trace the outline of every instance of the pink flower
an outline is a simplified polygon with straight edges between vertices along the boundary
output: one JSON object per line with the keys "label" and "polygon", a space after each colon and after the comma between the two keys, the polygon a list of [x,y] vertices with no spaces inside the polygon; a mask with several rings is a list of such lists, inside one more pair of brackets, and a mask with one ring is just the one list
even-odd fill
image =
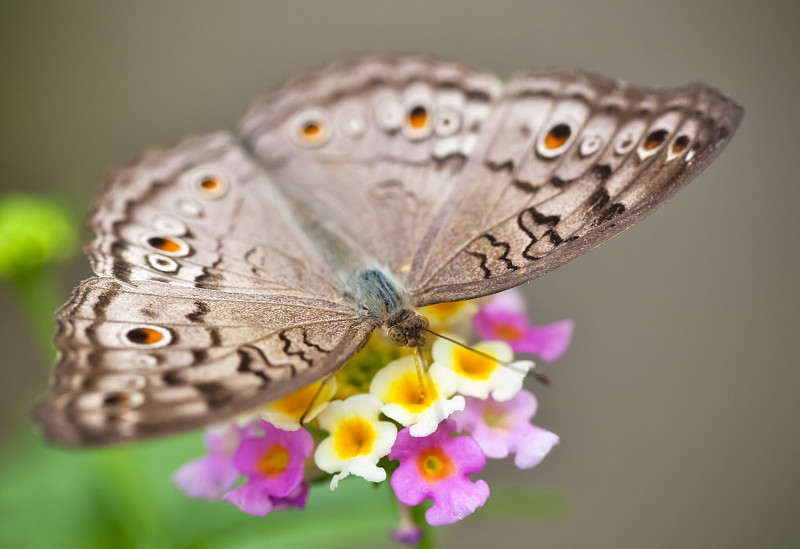
{"label": "pink flower", "polygon": [[233,462],[233,457],[243,433],[241,429],[233,426],[222,432],[207,431],[205,439],[208,450],[208,455],[185,465],[173,474],[173,480],[178,486],[183,491],[189,496],[202,499],[218,499],[222,494],[233,486],[240,474]]}
{"label": "pink flower", "polygon": [[482,307],[473,318],[473,327],[482,339],[498,339],[508,342],[514,351],[538,355],[546,361],[553,361],[559,358],[569,346],[573,329],[573,321],[566,320],[543,326],[531,326],[525,316],[523,295],[516,287],[496,295],[492,301]]}
{"label": "pink flower", "polygon": [[471,482],[467,475],[483,470],[485,463],[485,456],[476,442],[469,436],[449,437],[456,427],[452,420],[444,420],[433,434],[426,437],[411,437],[408,427],[399,432],[395,443],[389,455],[390,459],[399,460],[400,464],[391,477],[391,485],[399,501],[405,505],[414,506],[427,499],[433,499],[433,506],[426,511],[426,521],[433,526],[452,524],[462,519],[484,504],[489,495],[488,485],[482,480]]}
{"label": "pink flower", "polygon": [[537,403],[535,396],[523,388],[510,401],[498,402],[490,398],[485,400],[468,397],[465,410],[453,414],[452,418],[457,424],[459,429],[469,432],[488,458],[505,458],[511,453],[515,453],[515,465],[521,469],[531,468],[539,463],[559,441],[559,437],[553,433],[529,423],[536,411]]}
{"label": "pink flower", "polygon": [[293,431],[283,431],[266,422],[262,421],[260,425],[264,432],[263,436],[248,436],[243,438],[234,456],[234,463],[239,472],[250,477],[244,485],[227,493],[222,497],[248,514],[264,516],[276,509],[294,506],[304,508],[308,487],[302,484],[303,474],[303,462],[313,451],[313,440],[310,434],[303,428]]}

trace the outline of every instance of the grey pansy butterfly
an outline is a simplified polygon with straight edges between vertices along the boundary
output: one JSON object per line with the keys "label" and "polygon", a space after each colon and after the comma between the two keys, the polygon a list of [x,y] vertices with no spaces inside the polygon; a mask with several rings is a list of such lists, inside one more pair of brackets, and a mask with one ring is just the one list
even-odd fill
{"label": "grey pansy butterfly", "polygon": [[256,104],[241,122],[239,136],[221,133],[189,139],[172,149],[148,153],[135,165],[117,171],[89,219],[97,238],[87,248],[96,276],[81,283],[58,315],[57,346],[62,353],[52,391],[34,412],[49,439],[72,447],[135,440],[210,424],[276,399],[333,372],[358,350],[375,328],[384,328],[398,345],[422,345],[426,322],[413,308],[437,303],[475,298],[513,287],[552,270],[624,230],[670,197],[710,162],[729,141],[743,114],[740,106],[709,87],[698,84],[667,91],[642,89],[570,69],[518,74],[504,84],[494,76],[425,57],[372,57],[339,64],[302,76]]}

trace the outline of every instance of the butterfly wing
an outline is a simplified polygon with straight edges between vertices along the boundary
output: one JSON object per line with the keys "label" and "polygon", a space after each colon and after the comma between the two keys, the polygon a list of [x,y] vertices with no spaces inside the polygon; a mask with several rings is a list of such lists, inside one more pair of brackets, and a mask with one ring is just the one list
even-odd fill
{"label": "butterfly wing", "polygon": [[341,301],[344,290],[338,275],[333,272],[297,224],[292,210],[257,163],[251,159],[230,134],[219,133],[188,139],[173,149],[150,151],[139,162],[115,171],[89,218],[89,225],[97,236],[87,249],[95,273],[129,283],[152,280],[174,285],[248,293],[302,295]]}
{"label": "butterfly wing", "polygon": [[136,440],[214,423],[282,396],[319,379],[340,366],[364,342],[374,325],[357,313],[342,284],[294,222],[291,211],[264,174],[228,134],[219,134],[187,141],[172,150],[151,152],[140,162],[115,174],[89,221],[98,235],[88,249],[98,276],[83,282],[58,314],[59,331],[55,343],[62,355],[55,371],[55,387],[34,412],[49,439],[74,446]]}
{"label": "butterfly wing", "polygon": [[419,305],[472,298],[500,291],[537,277],[596,246],[641,219],[700,172],[730,140],[741,118],[741,107],[704,84],[673,90],[652,90],[631,86],[571,69],[520,74],[502,86],[496,77],[425,57],[363,58],[309,73],[256,104],[240,125],[246,144],[288,193],[300,190],[310,208],[333,223],[391,271]]}
{"label": "butterfly wing", "polygon": [[477,141],[482,123],[489,114],[489,108],[502,89],[497,77],[426,57],[371,57],[339,63],[300,77],[258,102],[242,121],[240,128],[246,144],[285,193],[299,198],[315,218],[324,219],[362,248],[364,257],[371,258],[394,274],[404,286],[410,280],[412,263],[431,224],[459,185],[466,159]]}
{"label": "butterfly wing", "polygon": [[426,237],[414,264],[413,301],[419,305],[478,297],[513,287],[550,271],[616,235],[651,212],[699,173],[728,144],[742,117],[742,107],[701,83],[674,90],[655,90],[633,87],[573,70],[518,75],[507,83],[503,94],[485,124],[480,145],[464,178]]}
{"label": "butterfly wing", "polygon": [[213,290],[176,287],[166,292],[163,283],[143,282],[131,287],[109,278],[92,278],[83,282],[58,314],[59,331],[55,342],[62,355],[56,367],[54,388],[34,413],[49,439],[71,447],[136,440],[212,424],[299,389],[336,369],[363,344],[373,327],[355,319],[349,307],[296,296],[252,296]]}

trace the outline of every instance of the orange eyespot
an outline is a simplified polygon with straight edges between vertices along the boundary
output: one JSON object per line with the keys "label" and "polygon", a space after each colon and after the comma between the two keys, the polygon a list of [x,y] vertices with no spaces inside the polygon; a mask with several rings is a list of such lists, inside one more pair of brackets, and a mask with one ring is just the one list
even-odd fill
{"label": "orange eyespot", "polygon": [[409,112],[408,119],[408,123],[411,128],[417,130],[424,128],[428,120],[428,114],[426,108],[422,106],[416,106]]}
{"label": "orange eyespot", "polygon": [[172,239],[160,237],[152,237],[147,240],[147,242],[150,246],[159,250],[170,253],[174,253],[179,252],[182,248],[181,244]]}
{"label": "orange eyespot", "polygon": [[567,124],[558,124],[552,128],[545,137],[544,142],[545,147],[550,150],[558,149],[564,145],[571,135],[571,128]]}
{"label": "orange eyespot", "polygon": [[661,145],[665,140],[667,136],[668,131],[661,129],[663,130],[657,130],[648,135],[644,143],[643,148],[645,151],[649,151],[653,150]]}
{"label": "orange eyespot", "polygon": [[318,139],[322,136],[323,130],[320,124],[313,122],[307,122],[301,127],[300,132],[300,137],[307,141],[313,141]]}
{"label": "orange eyespot", "polygon": [[674,143],[672,147],[672,154],[678,154],[682,152],[688,145],[690,140],[688,136],[684,135],[678,137]]}
{"label": "orange eyespot", "polygon": [[152,328],[141,327],[139,328],[135,328],[127,332],[126,336],[129,341],[136,344],[145,345],[152,345],[164,340],[164,334]]}
{"label": "orange eyespot", "polygon": [[216,177],[211,176],[203,178],[200,184],[201,189],[206,192],[210,193],[214,193],[218,192],[222,189],[223,185],[222,181]]}

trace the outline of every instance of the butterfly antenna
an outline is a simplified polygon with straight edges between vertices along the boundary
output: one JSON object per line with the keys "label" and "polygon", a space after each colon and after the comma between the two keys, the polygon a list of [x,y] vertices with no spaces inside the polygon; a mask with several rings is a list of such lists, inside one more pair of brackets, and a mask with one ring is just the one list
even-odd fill
{"label": "butterfly antenna", "polygon": [[435,332],[427,328],[423,328],[423,330],[433,335],[443,339],[481,356],[497,363],[510,369],[518,372],[526,376],[529,376],[546,386],[551,386],[551,382],[549,378],[537,372],[530,370],[523,370],[516,367],[511,363],[501,360],[489,354],[474,348],[448,336]]}
{"label": "butterfly antenna", "polygon": [[316,401],[319,397],[323,389],[337,373],[337,371],[334,371],[322,380],[322,381],[309,402],[305,410],[301,416],[298,423],[302,426],[304,423],[306,418],[312,409]]}

